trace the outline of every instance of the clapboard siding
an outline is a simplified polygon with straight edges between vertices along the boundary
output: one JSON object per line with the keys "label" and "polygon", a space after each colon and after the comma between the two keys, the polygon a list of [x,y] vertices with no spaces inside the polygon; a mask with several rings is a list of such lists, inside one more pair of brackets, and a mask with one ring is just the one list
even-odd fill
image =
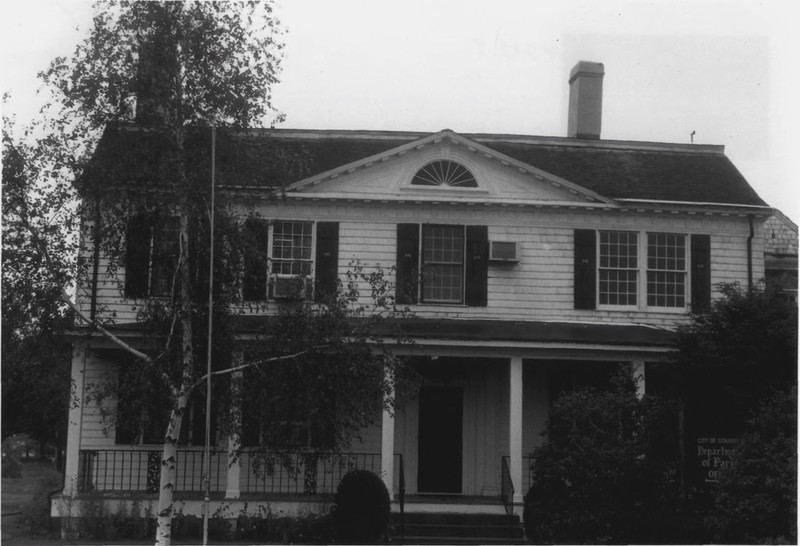
{"label": "clapboard siding", "polygon": [[[339,278],[358,264],[369,271],[381,267],[390,281],[395,281],[390,271],[396,259],[396,227],[398,223],[450,223],[488,226],[490,240],[518,242],[519,264],[488,264],[488,303],[486,307],[472,307],[437,305],[417,305],[412,307],[418,316],[518,320],[548,320],[645,321],[664,326],[673,326],[684,319],[682,314],[673,312],[635,310],[630,311],[575,310],[573,305],[574,265],[574,229],[609,229],[709,234],[711,238],[711,285],[730,282],[747,283],[747,243],[750,228],[746,218],[737,216],[627,212],[572,209],[533,209],[452,205],[357,203],[317,203],[289,201],[242,204],[242,213],[255,212],[265,219],[339,221]],[[139,308],[137,302],[122,298],[125,277],[124,267],[119,267],[113,276],[106,274],[108,260],[101,258],[99,280],[97,288],[98,309],[104,319],[118,323],[135,322]],[[752,242],[753,279],[763,278],[763,248],[762,225],[756,222],[757,233]],[[82,286],[78,291],[78,300],[85,313],[90,307],[90,291]],[[246,306],[236,312],[274,312],[275,304],[266,311]],[[84,259],[90,259],[91,239],[86,237]],[[368,298],[369,288],[364,283],[360,286],[364,303]]]}

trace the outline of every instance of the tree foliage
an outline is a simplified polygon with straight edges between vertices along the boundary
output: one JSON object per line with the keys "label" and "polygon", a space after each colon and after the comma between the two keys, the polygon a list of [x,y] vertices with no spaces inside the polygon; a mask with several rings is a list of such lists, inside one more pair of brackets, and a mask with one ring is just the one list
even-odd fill
{"label": "tree foliage", "polygon": [[797,307],[778,291],[757,288],[747,291],[734,284],[720,286],[723,297],[714,303],[709,313],[693,316],[691,321],[679,329],[676,343],[678,363],[682,378],[682,389],[687,399],[692,420],[698,427],[715,428],[720,434],[740,432],[748,416],[775,387],[786,392],[797,383]]}
{"label": "tree foliage", "polygon": [[763,543],[768,542],[794,544],[797,539],[797,393],[796,388],[789,392],[774,390],[760,405],[747,422],[745,431],[732,453],[732,465],[720,473],[719,488],[715,495],[709,523],[716,541],[734,543]]}
{"label": "tree foliage", "polygon": [[66,437],[66,414],[70,393],[69,373],[70,351],[59,335],[70,322],[70,312],[60,297],[74,277],[75,240],[70,229],[73,224],[74,192],[53,173],[61,167],[53,147],[58,137],[35,139],[29,131],[27,142],[12,135],[13,121],[4,117],[2,161],[3,165],[2,180],[2,421],[3,439],[15,433],[28,433],[36,440],[63,447]]}
{"label": "tree foliage", "polygon": [[526,496],[524,518],[528,536],[536,542],[553,543],[577,543],[674,542],[675,536],[669,534],[669,524],[677,497],[677,486],[667,476],[673,476],[675,462],[660,451],[658,433],[674,413],[666,402],[650,395],[638,399],[629,367],[621,365],[609,390],[586,387],[564,394],[552,405],[546,430],[546,442],[533,453],[533,485]]}

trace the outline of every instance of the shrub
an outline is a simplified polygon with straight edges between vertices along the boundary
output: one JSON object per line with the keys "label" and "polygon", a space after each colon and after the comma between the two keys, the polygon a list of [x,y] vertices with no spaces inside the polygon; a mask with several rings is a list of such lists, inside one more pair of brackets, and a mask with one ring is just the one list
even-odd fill
{"label": "shrub", "polygon": [[567,393],[557,399],[551,411],[547,427],[547,442],[536,450],[532,467],[534,484],[525,497],[524,518],[528,537],[535,542],[558,543],[587,543],[629,542],[642,543],[683,542],[677,538],[670,539],[663,534],[671,530],[663,523],[673,520],[679,508],[677,485],[666,478],[674,464],[665,457],[652,437],[653,433],[664,429],[663,422],[668,418],[670,407],[656,398],[637,399],[629,368],[622,367],[615,378],[611,390],[586,388]]}
{"label": "shrub", "polygon": [[9,456],[2,456],[2,478],[18,479],[22,477],[22,468],[21,463]]}
{"label": "shrub", "polygon": [[48,532],[50,528],[50,493],[58,489],[62,486],[62,480],[59,474],[53,470],[45,474],[36,482],[31,501],[21,507],[21,518],[33,533],[38,534],[44,534]]}
{"label": "shrub", "polygon": [[363,470],[354,470],[345,475],[340,482],[336,493],[334,519],[337,538],[341,541],[347,543],[375,543],[386,536],[388,529],[390,510],[390,500],[388,491],[382,480],[374,473]]}

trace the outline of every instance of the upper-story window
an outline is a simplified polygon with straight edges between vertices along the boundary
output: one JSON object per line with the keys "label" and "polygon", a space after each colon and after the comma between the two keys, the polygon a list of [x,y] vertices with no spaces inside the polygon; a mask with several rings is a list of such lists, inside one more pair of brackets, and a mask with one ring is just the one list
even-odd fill
{"label": "upper-story window", "polygon": [[127,233],[125,296],[129,298],[164,297],[169,296],[177,279],[176,270],[179,253],[179,218],[169,216],[143,215],[134,216],[129,222]]}
{"label": "upper-story window", "polygon": [[449,160],[436,160],[424,166],[416,173],[411,182],[412,185],[437,186],[467,188],[474,188],[478,187],[477,181],[470,171],[460,164]]}
{"label": "upper-story window", "polygon": [[665,309],[686,310],[691,301],[693,311],[700,312],[706,310],[710,303],[710,239],[708,235],[689,235],[676,233],[594,230],[575,230],[575,309]]}
{"label": "upper-story window", "polygon": [[462,303],[464,295],[464,247],[465,243],[464,226],[440,225],[424,225],[422,240],[422,302]]}
{"label": "upper-story window", "polygon": [[312,222],[284,221],[277,221],[273,222],[272,250],[271,254],[272,260],[272,272],[278,274],[290,274],[304,276],[310,276],[312,268]]}
{"label": "upper-story window", "polygon": [[244,222],[244,239],[247,246],[244,256],[243,299],[247,301],[265,301],[269,299],[312,299],[321,300],[326,296],[336,292],[338,276],[338,258],[339,224],[335,222],[319,222],[288,220],[269,220],[253,217]]}
{"label": "upper-story window", "polygon": [[487,226],[476,226],[429,224],[397,224],[397,303],[462,304],[470,306],[487,306],[487,299],[489,242]]}

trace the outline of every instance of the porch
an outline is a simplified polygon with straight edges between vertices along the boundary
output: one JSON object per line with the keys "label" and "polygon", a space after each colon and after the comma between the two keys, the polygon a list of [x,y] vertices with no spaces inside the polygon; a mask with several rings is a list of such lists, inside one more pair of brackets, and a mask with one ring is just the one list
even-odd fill
{"label": "porch", "polygon": [[[259,454],[243,451],[236,457],[223,450],[211,450],[209,488],[213,501],[226,501],[296,503],[331,503],[342,476],[353,470],[366,470],[385,477],[384,459],[380,453],[347,452],[343,453],[301,451]],[[92,495],[113,498],[155,499],[159,487],[161,450],[131,447],[119,449],[88,449],[80,451],[77,490],[78,496]],[[515,489],[510,478],[508,456],[501,457],[499,482],[504,484],[499,495],[417,494],[406,495],[406,479],[403,455],[396,452],[393,457],[393,511],[456,513],[509,513]],[[201,500],[205,491],[204,468],[204,451],[195,449],[179,449],[176,463],[175,498],[189,503]],[[530,457],[523,457],[523,491],[530,486]]]}

